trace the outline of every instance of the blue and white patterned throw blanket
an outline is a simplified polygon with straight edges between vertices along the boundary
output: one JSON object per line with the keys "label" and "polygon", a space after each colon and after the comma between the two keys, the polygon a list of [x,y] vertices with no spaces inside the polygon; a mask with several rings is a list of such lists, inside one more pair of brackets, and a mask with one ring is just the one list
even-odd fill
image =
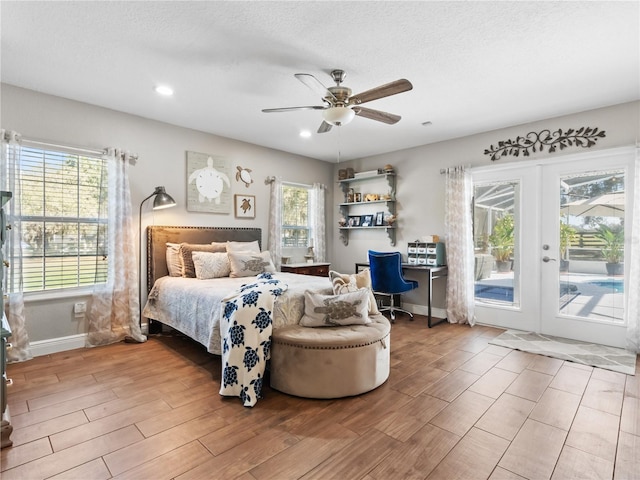
{"label": "blue and white patterned throw blanket", "polygon": [[222,318],[220,324],[222,344],[222,381],[220,395],[240,397],[244,406],[253,407],[261,395],[262,384],[266,363],[270,356],[271,339],[273,319],[272,315],[275,299],[288,289],[288,285],[272,277],[271,273],[264,273],[257,276],[254,282],[244,285],[224,298]]}

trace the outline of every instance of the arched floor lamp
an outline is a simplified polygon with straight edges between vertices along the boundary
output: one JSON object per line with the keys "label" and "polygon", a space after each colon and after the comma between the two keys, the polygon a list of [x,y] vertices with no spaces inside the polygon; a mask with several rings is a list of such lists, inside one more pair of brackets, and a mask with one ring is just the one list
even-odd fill
{"label": "arched floor lamp", "polygon": [[155,196],[153,203],[153,210],[159,210],[176,206],[176,202],[170,195],[166,193],[164,186],[157,186],[152,194],[148,196],[141,202],[139,212],[139,254],[138,271],[139,293],[139,306],[140,312],[139,321],[141,327],[142,317],[142,284],[141,269],[140,265],[142,260],[141,256],[142,234],[142,208],[144,203],[151,198]]}

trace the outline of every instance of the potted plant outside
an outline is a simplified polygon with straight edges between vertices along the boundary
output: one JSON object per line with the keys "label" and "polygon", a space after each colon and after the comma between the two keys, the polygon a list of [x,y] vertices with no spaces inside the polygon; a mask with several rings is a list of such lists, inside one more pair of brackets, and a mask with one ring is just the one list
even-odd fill
{"label": "potted plant outside", "polygon": [[601,250],[601,252],[606,262],[607,275],[622,275],[624,272],[623,257],[624,259],[624,231],[623,227],[613,228],[600,224],[596,236],[605,243]]}
{"label": "potted plant outside", "polygon": [[507,272],[511,270],[512,264],[512,257],[514,250],[514,220],[513,215],[508,214],[503,216],[496,221],[492,232],[488,239],[492,254],[496,261],[496,268],[498,272]]}
{"label": "potted plant outside", "polygon": [[574,240],[577,233],[576,229],[569,225],[565,223],[564,224],[561,219],[560,224],[560,271],[566,272],[569,268],[569,247]]}

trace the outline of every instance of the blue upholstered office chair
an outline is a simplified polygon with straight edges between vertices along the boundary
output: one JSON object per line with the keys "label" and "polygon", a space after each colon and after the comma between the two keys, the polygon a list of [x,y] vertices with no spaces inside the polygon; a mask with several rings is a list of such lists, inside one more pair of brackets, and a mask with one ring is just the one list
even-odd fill
{"label": "blue upholstered office chair", "polygon": [[389,311],[392,323],[395,321],[395,312],[398,311],[406,313],[413,319],[412,313],[395,305],[395,300],[394,296],[409,291],[418,287],[418,282],[413,280],[405,280],[402,273],[401,256],[400,252],[377,252],[369,250],[368,254],[369,260],[372,289],[375,292],[390,295],[390,306],[380,308],[380,312]]}

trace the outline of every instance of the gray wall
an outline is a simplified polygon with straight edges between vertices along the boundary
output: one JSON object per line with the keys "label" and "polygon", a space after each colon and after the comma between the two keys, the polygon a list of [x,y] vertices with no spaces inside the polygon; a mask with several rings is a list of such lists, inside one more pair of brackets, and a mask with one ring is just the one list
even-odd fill
{"label": "gray wall", "polygon": [[[531,157],[519,157],[507,156],[493,163],[483,151],[502,140],[513,139],[533,131],[578,128],[584,126],[597,127],[606,132],[606,137],[598,140],[588,151],[633,145],[640,139],[640,102],[633,102],[503,129],[366,158],[334,165],[334,178],[338,179],[338,169],[352,167],[356,172],[373,170],[391,163],[397,174],[397,198],[398,224],[396,246],[392,248],[387,237],[382,231],[358,230],[351,232],[348,247],[341,243],[336,229],[332,259],[332,267],[342,271],[353,271],[354,262],[367,262],[367,249],[401,251],[406,258],[407,243],[431,234],[444,235],[444,206],[445,180],[440,170],[451,166],[464,165],[475,167],[522,161],[530,162],[539,159],[583,152],[587,149],[572,147],[551,155],[546,151]],[[423,281],[420,288],[403,296],[404,301],[411,304],[418,313],[424,313],[425,298],[427,293]],[[437,281],[434,285],[434,303],[438,314],[442,314],[445,306],[444,282]],[[334,191],[334,205],[344,201],[342,191],[338,187]],[[340,217],[338,208],[333,206],[333,223],[336,227]],[[420,281],[425,277],[415,273],[406,275]],[[429,130],[425,127],[425,139]]]}
{"label": "gray wall", "polygon": [[[73,146],[98,149],[108,146],[119,147],[138,154],[139,159],[130,170],[130,185],[136,221],[140,202],[154,190],[155,186],[164,185],[177,202],[178,207],[154,212],[151,208],[152,201],[145,203],[143,210],[143,230],[148,224],[241,227],[260,227],[263,232],[263,247],[267,241],[269,197],[269,186],[264,183],[266,177],[276,175],[287,181],[308,184],[319,182],[332,187],[333,179],[332,164],[325,162],[146,119],[128,114],[2,84],[1,89],[1,112],[2,128],[18,131],[26,138]],[[251,169],[254,182],[249,188],[232,178],[232,193],[244,193],[256,196],[256,219],[236,219],[233,213],[229,214],[191,213],[186,210],[186,154],[187,150],[224,156],[231,160],[234,173],[237,165]],[[86,331],[84,317],[76,318],[73,313],[73,303],[87,298],[46,298],[37,300],[27,299],[26,307],[27,325],[31,342],[40,341],[81,334]],[[333,229],[328,224],[327,237],[328,253],[332,251]],[[332,190],[328,190],[326,212],[332,212]],[[303,261],[304,251],[292,253],[292,261]]]}
{"label": "gray wall", "polygon": [[[575,128],[583,126],[597,127],[606,131],[606,138],[600,140],[592,150],[632,145],[640,138],[640,101],[537,122],[338,164],[324,162],[146,119],[128,114],[47,95],[3,84],[0,91],[2,128],[19,131],[25,137],[69,145],[100,149],[106,146],[117,146],[139,154],[139,160],[131,170],[132,199],[136,213],[141,200],[162,184],[179,204],[177,208],[155,212],[145,203],[142,224],[175,225],[255,226],[262,228],[265,245],[268,225],[269,187],[263,183],[266,176],[277,175],[288,181],[304,183],[322,182],[329,187],[327,194],[327,255],[333,269],[352,273],[355,261],[366,261],[367,249],[406,251],[407,243],[431,234],[444,235],[444,179],[439,170],[454,165],[486,166],[492,163],[483,152],[489,145],[533,131]],[[373,170],[391,163],[397,172],[397,209],[399,215],[396,246],[391,248],[387,235],[381,231],[351,231],[349,246],[344,246],[338,237],[337,222],[339,218],[337,204],[343,201],[341,189],[337,187],[338,169],[350,166],[357,171]],[[233,169],[238,165],[252,169],[254,181],[250,188],[233,180],[232,192],[256,195],[257,215],[255,220],[237,219],[232,215],[193,213],[186,211],[186,150],[225,156],[232,161]],[[79,297],[59,297],[28,301],[26,306],[27,324],[32,342],[54,342],[63,337],[79,335],[86,331],[84,318],[74,318],[73,305]],[[424,312],[426,290],[423,283],[420,289],[407,295],[406,300],[419,314]],[[434,292],[435,313],[442,314],[444,306],[444,283],[437,282]],[[495,163],[529,161],[550,156],[545,152],[529,159],[506,157]],[[583,149],[571,148],[555,155],[577,153]],[[302,261],[302,252],[293,252],[293,261]],[[428,142],[428,128],[424,139]],[[419,273],[413,277],[421,281]]]}

